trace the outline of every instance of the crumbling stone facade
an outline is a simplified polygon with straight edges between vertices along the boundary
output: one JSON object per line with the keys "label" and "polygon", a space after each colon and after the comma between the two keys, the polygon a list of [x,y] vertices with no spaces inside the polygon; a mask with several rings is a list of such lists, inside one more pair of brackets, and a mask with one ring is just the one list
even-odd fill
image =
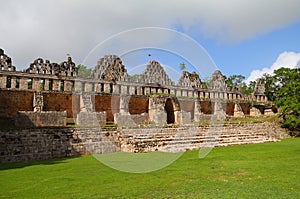
{"label": "crumbling stone facade", "polygon": [[67,114],[66,111],[62,112],[52,111],[43,112],[23,111],[19,111],[15,117],[15,126],[20,127],[65,127],[66,125]]}
{"label": "crumbling stone facade", "polygon": [[16,69],[16,67],[12,65],[12,61],[10,57],[5,54],[3,49],[0,49],[0,70],[3,71],[15,71]]}
{"label": "crumbling stone facade", "polygon": [[[237,88],[229,90],[225,82],[225,78],[220,71],[214,71],[208,83],[208,88],[202,84],[201,80],[196,72],[183,71],[177,84],[172,81],[158,61],[149,61],[143,73],[134,78],[129,75],[120,58],[115,55],[106,55],[97,62],[97,66],[93,70],[93,78],[79,77],[77,67],[70,57],[59,64],[38,58],[32,62],[25,71],[16,71],[11,59],[0,48],[0,118],[9,119],[14,118],[16,126],[27,127],[66,126],[66,118],[73,118],[78,128],[60,129],[0,131],[0,162],[11,162],[72,156],[80,154],[101,153],[120,151],[135,152],[159,151],[176,152],[182,150],[198,149],[200,147],[208,147],[204,144],[211,144],[218,146],[234,144],[255,143],[275,141],[284,135],[279,128],[269,124],[251,124],[226,126],[215,129],[218,136],[209,134],[211,126],[199,126],[199,122],[222,121],[229,117],[244,117],[248,115],[252,116],[264,114],[272,114],[273,108],[267,101],[263,82],[259,80],[251,97],[241,94]],[[118,127],[107,128],[106,123],[115,123]]]}
{"label": "crumbling stone facade", "polygon": [[203,86],[201,80],[199,76],[196,72],[189,73],[188,71],[183,71],[181,76],[179,80],[177,85],[181,87],[191,87],[195,89],[203,88]]}
{"label": "crumbling stone facade", "polygon": [[138,83],[147,84],[154,84],[160,86],[171,86],[176,84],[169,78],[169,77],[159,62],[153,60],[148,63],[145,70],[142,74],[138,76],[137,81]]}
{"label": "crumbling stone facade", "polygon": [[127,82],[130,81],[130,78],[124,65],[123,65],[121,60],[118,56],[114,55],[105,55],[104,57],[97,61],[97,65],[93,71],[94,78],[97,79],[115,82],[118,81],[123,81]]}
{"label": "crumbling stone facade", "polygon": [[[67,111],[67,117],[77,118],[77,114],[85,111],[84,115],[99,113],[105,113],[107,122],[119,123],[121,125],[137,123],[133,121],[145,121],[145,123],[165,124],[170,123],[180,124],[198,122],[205,117],[200,115],[211,114],[218,115],[218,120],[223,120],[227,116],[243,117],[250,114],[251,105],[254,101],[262,115],[265,109],[270,109],[270,105],[266,106],[267,100],[264,94],[264,84],[259,80],[251,97],[241,94],[237,89],[229,90],[225,82],[225,78],[220,71],[215,71],[212,75],[208,84],[208,89],[203,85],[199,76],[196,72],[189,73],[187,70],[183,72],[177,84],[172,81],[159,62],[155,61],[151,61],[147,64],[144,72],[135,78],[131,78],[121,60],[117,55],[106,55],[97,62],[97,66],[93,70],[93,78],[86,78],[78,77],[78,69],[70,57],[59,64],[40,58],[34,60],[24,72],[18,71],[12,64],[11,58],[5,54],[3,50],[0,50],[0,61],[1,65],[0,76],[0,86],[1,92],[17,93],[21,91],[35,96],[31,100],[32,106],[30,111]],[[0,113],[0,117],[13,117],[17,114],[17,110],[11,113],[9,109],[4,108]],[[4,106],[12,107],[9,100],[2,100],[0,106]],[[251,115],[257,113],[257,111],[251,111]],[[24,111],[21,107],[18,111]],[[100,123],[103,123],[103,116]],[[6,99],[3,95],[2,99]]]}
{"label": "crumbling stone facade", "polygon": [[218,70],[216,70],[212,75],[209,82],[209,88],[212,90],[222,91],[226,91],[228,90],[227,86],[225,82],[225,78],[222,73]]}
{"label": "crumbling stone facade", "polygon": [[158,128],[154,127],[142,128],[109,129],[89,128],[63,129],[45,129],[6,131],[0,130],[0,163],[7,162],[14,162],[36,160],[41,160],[53,158],[76,156],[82,154],[99,154],[119,151],[130,152],[146,152],[155,151],[176,152],[197,149],[209,146],[225,146],[237,144],[260,143],[277,141],[280,139],[288,137],[287,132],[274,123],[247,123],[245,124],[229,124],[216,129],[213,135],[210,131],[211,126],[196,126],[173,128]]}

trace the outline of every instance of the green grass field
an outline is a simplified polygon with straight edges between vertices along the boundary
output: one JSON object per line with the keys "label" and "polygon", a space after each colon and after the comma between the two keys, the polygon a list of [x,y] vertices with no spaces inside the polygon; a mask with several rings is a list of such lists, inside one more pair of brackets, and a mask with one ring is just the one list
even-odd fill
{"label": "green grass field", "polygon": [[185,153],[171,165],[160,170],[148,173],[135,174],[118,171],[110,168],[99,162],[92,156],[85,156],[73,158],[58,159],[25,163],[0,164],[0,198],[300,198],[300,137],[292,139],[286,139],[276,143],[255,144],[215,148],[203,159],[198,158],[198,151],[190,151]]}

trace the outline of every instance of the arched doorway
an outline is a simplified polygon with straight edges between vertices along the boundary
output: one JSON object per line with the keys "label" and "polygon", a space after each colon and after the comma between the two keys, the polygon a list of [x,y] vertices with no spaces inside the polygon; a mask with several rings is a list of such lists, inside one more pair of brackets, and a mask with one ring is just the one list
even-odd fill
{"label": "arched doorway", "polygon": [[167,113],[167,123],[170,124],[174,123],[175,122],[174,107],[173,102],[171,98],[168,98],[166,101],[165,105],[165,109]]}

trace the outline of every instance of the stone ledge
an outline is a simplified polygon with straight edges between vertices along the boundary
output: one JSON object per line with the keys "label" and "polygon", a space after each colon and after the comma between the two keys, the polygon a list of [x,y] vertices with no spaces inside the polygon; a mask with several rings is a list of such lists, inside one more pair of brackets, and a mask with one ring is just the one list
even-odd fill
{"label": "stone ledge", "polygon": [[66,126],[67,113],[66,111],[62,112],[54,111],[44,111],[40,112],[26,111],[18,111],[18,112],[14,119],[15,126],[20,127],[50,127],[48,126],[57,127],[61,127]]}

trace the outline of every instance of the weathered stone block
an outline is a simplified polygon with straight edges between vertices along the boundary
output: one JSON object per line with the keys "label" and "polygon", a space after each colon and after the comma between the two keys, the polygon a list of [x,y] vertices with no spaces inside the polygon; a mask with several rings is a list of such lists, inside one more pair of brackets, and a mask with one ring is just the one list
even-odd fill
{"label": "weathered stone block", "polygon": [[19,111],[15,117],[14,121],[16,126],[23,127],[37,127],[54,126],[58,127],[59,126],[66,126],[67,111],[62,112],[52,111],[41,112],[25,111]]}
{"label": "weathered stone block", "polygon": [[186,124],[191,123],[191,114],[190,112],[180,111],[175,111],[174,114],[175,114],[175,118],[177,118],[177,120],[176,120],[178,124]]}
{"label": "weathered stone block", "polygon": [[238,118],[244,117],[245,117],[245,116],[240,105],[239,104],[235,104],[234,111],[234,117],[240,117]]}
{"label": "weathered stone block", "polygon": [[136,125],[135,121],[134,121],[129,113],[115,113],[114,116],[114,122],[119,125],[122,126],[134,126]]}
{"label": "weathered stone block", "polygon": [[273,109],[265,109],[264,114],[264,115],[271,116],[275,114],[272,110]]}
{"label": "weathered stone block", "polygon": [[149,110],[149,115],[151,122],[154,122],[156,124],[162,124],[167,123],[167,114],[163,107],[155,109],[153,109]]}
{"label": "weathered stone block", "polygon": [[261,114],[260,110],[254,107],[253,106],[250,110],[250,116],[260,116]]}
{"label": "weathered stone block", "polygon": [[101,124],[106,124],[106,112],[79,112],[77,115],[76,124],[80,126],[99,126]]}

